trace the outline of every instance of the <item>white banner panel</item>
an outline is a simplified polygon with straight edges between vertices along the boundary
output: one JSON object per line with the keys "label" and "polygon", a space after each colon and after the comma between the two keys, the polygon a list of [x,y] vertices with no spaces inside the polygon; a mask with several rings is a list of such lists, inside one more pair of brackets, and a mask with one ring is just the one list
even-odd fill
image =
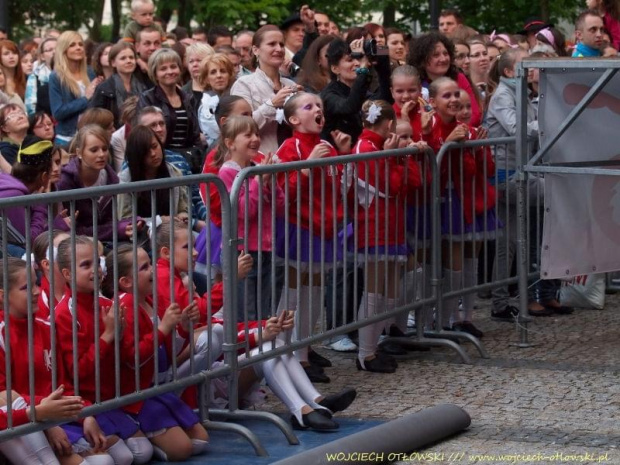
{"label": "white banner panel", "polygon": [[[541,272],[543,278],[563,278],[596,272],[620,270],[620,177],[584,175],[545,174],[545,219],[543,237]],[[620,75],[616,75],[577,119],[546,155],[544,161],[558,163],[620,159]],[[539,114],[542,147],[552,137],[567,116],[602,74],[602,70],[568,70],[562,72],[558,70],[549,70],[541,75],[541,95]]]}

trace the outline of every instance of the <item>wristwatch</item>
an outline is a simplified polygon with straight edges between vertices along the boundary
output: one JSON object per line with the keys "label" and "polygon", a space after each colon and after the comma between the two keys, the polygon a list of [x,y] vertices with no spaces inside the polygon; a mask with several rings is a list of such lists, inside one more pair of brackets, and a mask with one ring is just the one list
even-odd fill
{"label": "wristwatch", "polygon": [[361,52],[352,52],[350,55],[352,59],[360,59],[364,58],[365,54]]}

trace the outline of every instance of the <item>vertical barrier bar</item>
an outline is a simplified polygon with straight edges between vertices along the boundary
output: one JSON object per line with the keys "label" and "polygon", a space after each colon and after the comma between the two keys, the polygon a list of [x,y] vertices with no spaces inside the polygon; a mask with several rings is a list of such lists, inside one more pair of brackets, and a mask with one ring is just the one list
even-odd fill
{"label": "vertical barrier bar", "polygon": [[[34,323],[33,304],[32,299],[28,299],[27,304],[27,327],[28,357],[29,365],[28,369],[29,377],[30,418],[35,419],[35,386],[34,353],[34,340],[33,327]],[[31,207],[24,207],[25,213],[26,264],[27,288],[29,296],[33,293],[33,286],[32,275],[33,266],[32,259],[32,251],[31,247],[32,243],[31,224]],[[19,393],[24,397],[24,393]],[[8,293],[8,288],[5,293]]]}
{"label": "vertical barrier bar", "polygon": [[11,362],[12,354],[10,336],[9,300],[9,293],[7,292],[9,288],[8,277],[8,255],[7,238],[9,237],[7,224],[6,211],[2,211],[2,236],[5,240],[2,240],[2,255],[3,277],[3,287],[4,291],[3,312],[5,327],[4,341],[5,343],[5,367],[7,410],[7,428],[13,428],[12,401],[12,383]]}
{"label": "vertical barrier bar", "polygon": [[519,284],[519,312],[517,320],[519,327],[519,347],[527,347],[531,346],[528,340],[528,324],[529,320],[528,305],[528,253],[526,195],[527,177],[524,166],[527,161],[528,151],[527,124],[527,105],[528,99],[527,76],[527,70],[520,62],[517,67],[517,95],[517,137],[516,144],[517,165],[516,169],[517,187],[517,260]]}

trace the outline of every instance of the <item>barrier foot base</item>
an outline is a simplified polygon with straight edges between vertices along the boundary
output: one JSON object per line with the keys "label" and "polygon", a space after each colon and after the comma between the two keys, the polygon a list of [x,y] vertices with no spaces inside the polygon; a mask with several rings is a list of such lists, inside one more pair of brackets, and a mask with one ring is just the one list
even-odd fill
{"label": "barrier foot base", "polygon": [[266,450],[262,445],[258,437],[252,431],[245,427],[234,423],[227,423],[216,421],[206,420],[203,424],[207,430],[214,431],[223,431],[236,433],[245,438],[251,445],[254,449],[257,456],[264,457],[270,457]]}
{"label": "barrier foot base", "polygon": [[404,344],[409,344],[421,347],[446,347],[456,352],[464,363],[469,364],[473,363],[470,357],[459,344],[451,340],[442,337],[439,333],[433,332],[427,334],[425,331],[425,336],[423,339],[395,338],[390,338],[390,340],[397,342],[402,340]]}
{"label": "barrier foot base", "polygon": [[269,412],[265,412],[245,410],[237,410],[233,411],[225,410],[209,409],[209,416],[223,420],[257,420],[270,422],[280,429],[290,445],[298,445],[300,444],[299,440],[293,431],[291,425],[279,416]]}
{"label": "barrier foot base", "polygon": [[438,338],[443,338],[455,341],[455,342],[459,343],[462,341],[466,341],[472,343],[479,353],[481,357],[486,359],[490,358],[483,345],[481,341],[477,338],[468,333],[463,332],[459,331],[447,331],[443,330],[441,331],[425,331],[424,333],[425,337]]}

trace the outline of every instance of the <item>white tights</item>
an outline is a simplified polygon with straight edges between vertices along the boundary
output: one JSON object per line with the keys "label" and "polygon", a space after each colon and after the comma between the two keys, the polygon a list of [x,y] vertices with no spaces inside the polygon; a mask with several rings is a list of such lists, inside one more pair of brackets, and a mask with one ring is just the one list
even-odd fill
{"label": "white tights", "polygon": [[[261,378],[265,378],[267,384],[277,397],[282,400],[292,414],[303,424],[302,417],[302,407],[308,406],[314,409],[325,409],[316,402],[321,395],[315,388],[297,359],[291,354],[285,354],[273,359],[265,361],[254,366],[256,374]],[[270,350],[272,346],[272,342],[266,342],[263,346],[264,351]],[[255,355],[259,353],[259,348],[252,349],[251,355]],[[281,347],[283,343],[277,340],[276,347]]]}

